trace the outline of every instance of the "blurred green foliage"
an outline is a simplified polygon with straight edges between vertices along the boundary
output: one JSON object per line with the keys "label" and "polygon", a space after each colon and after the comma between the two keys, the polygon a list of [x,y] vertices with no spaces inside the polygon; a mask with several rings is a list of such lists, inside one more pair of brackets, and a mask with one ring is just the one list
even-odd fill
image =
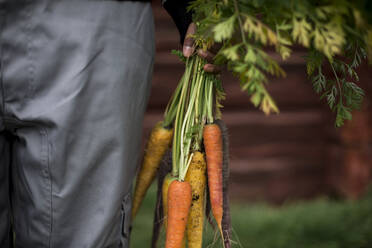
{"label": "blurred green foliage", "polygon": [[[372,248],[372,191],[359,201],[336,201],[324,198],[303,202],[289,203],[279,207],[274,207],[263,204],[232,203],[232,223],[234,231],[232,239],[234,247],[257,248]],[[151,247],[152,224],[155,204],[155,187],[151,187],[150,190],[134,223],[131,239],[131,248],[140,248]],[[218,236],[207,222],[204,243],[203,247],[222,247]],[[164,240],[159,240],[158,247],[164,247]]]}
{"label": "blurred green foliage", "polygon": [[[285,76],[285,72],[273,52],[285,60],[291,56],[293,50],[300,46],[309,52],[306,58],[307,72],[313,84],[315,91],[319,94],[321,99],[325,99],[330,108],[336,115],[335,126],[339,127],[352,118],[352,111],[360,108],[365,92],[359,87],[357,69],[367,57],[372,64],[372,4],[370,0],[276,0],[194,0],[188,8],[193,11],[193,20],[198,26],[196,36],[196,44],[206,49],[218,42],[223,47],[217,52],[214,63],[227,64],[230,71],[239,78],[241,89],[248,93],[253,104],[267,114],[278,113],[279,109],[267,88],[269,81],[268,75],[280,77]],[[265,48],[271,47],[270,53]],[[288,88],[288,95],[293,92]],[[332,73],[322,73],[328,70]]]}

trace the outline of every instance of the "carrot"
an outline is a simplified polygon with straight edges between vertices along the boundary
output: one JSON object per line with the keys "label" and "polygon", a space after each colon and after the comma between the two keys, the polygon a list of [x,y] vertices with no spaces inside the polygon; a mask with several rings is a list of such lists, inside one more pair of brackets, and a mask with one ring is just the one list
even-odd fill
{"label": "carrot", "polygon": [[133,199],[132,214],[132,220],[133,220],[138,211],[144,197],[155,176],[162,158],[164,154],[170,145],[172,140],[173,130],[162,127],[162,122],[158,122],[151,132],[144,155],[142,164],[141,169],[137,177],[134,195]]}
{"label": "carrot", "polygon": [[194,154],[186,175],[185,180],[190,183],[192,191],[192,202],[188,219],[187,226],[187,232],[188,248],[201,248],[202,246],[203,227],[204,219],[204,210],[206,179],[206,164],[203,153],[196,151]]}
{"label": "carrot", "polygon": [[[167,226],[168,210],[168,197],[169,187],[173,180],[175,180],[175,178],[171,176],[170,172],[169,174],[166,175],[163,182],[162,191],[163,212],[163,221],[165,230],[167,230]],[[184,237],[181,246],[182,248],[186,247],[186,240]]]}
{"label": "carrot", "polygon": [[213,222],[213,218],[210,213],[211,213],[211,205],[209,193],[209,188],[207,183],[206,198],[205,216],[207,217],[207,219],[208,223],[210,224],[213,230],[215,230],[215,223]]}
{"label": "carrot", "polygon": [[228,184],[230,171],[229,170],[229,146],[228,133],[227,128],[225,124],[222,120],[216,120],[215,122],[220,128],[222,133],[223,153],[223,165],[222,169],[223,181],[223,209],[222,228],[224,243],[224,248],[231,248],[231,220],[229,203],[228,190]]}
{"label": "carrot", "polygon": [[170,173],[169,174],[168,173],[164,179],[162,187],[162,196],[163,206],[163,210],[164,226],[166,230],[167,228],[167,224],[168,206],[168,192],[170,183],[174,180]]}
{"label": "carrot", "polygon": [[165,154],[163,159],[160,165],[157,175],[157,195],[155,211],[154,215],[153,228],[151,247],[154,248],[158,247],[157,246],[157,242],[160,235],[161,227],[163,226],[164,220],[163,210],[164,206],[163,207],[162,191],[164,180],[166,176],[171,170],[172,165],[171,150],[168,150]]}
{"label": "carrot", "polygon": [[212,212],[214,217],[216,221],[218,227],[222,235],[222,229],[223,205],[223,190],[222,167],[223,158],[222,141],[222,137],[221,130],[217,124],[207,124],[204,128],[203,132],[204,148],[205,146],[207,165],[208,183]]}
{"label": "carrot", "polygon": [[175,180],[170,183],[168,194],[168,213],[167,224],[166,237],[165,248],[178,248],[182,247],[183,240],[190,208],[192,199],[191,192],[191,187],[189,183]]}

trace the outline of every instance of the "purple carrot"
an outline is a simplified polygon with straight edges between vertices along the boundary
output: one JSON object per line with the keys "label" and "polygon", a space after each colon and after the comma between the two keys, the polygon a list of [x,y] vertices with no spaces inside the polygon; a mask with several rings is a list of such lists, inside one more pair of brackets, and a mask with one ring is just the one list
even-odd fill
{"label": "purple carrot", "polygon": [[152,248],[156,248],[156,245],[159,238],[160,232],[163,222],[164,218],[163,214],[162,193],[162,187],[165,176],[171,171],[172,165],[171,150],[168,150],[165,154],[161,164],[159,167],[158,174],[158,179],[157,198],[156,202],[154,218],[153,225],[152,241],[151,246]]}
{"label": "purple carrot", "polygon": [[220,128],[222,132],[223,152],[223,165],[222,169],[223,179],[223,209],[222,226],[222,230],[224,241],[224,248],[231,248],[231,221],[229,201],[228,187],[230,171],[229,166],[229,144],[228,133],[227,128],[225,124],[222,120],[215,120],[216,123]]}

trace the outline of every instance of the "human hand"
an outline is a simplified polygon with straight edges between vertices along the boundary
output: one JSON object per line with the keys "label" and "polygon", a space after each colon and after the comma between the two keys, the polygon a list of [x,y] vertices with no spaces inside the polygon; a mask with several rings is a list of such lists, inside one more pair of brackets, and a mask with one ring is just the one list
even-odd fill
{"label": "human hand", "polygon": [[[217,45],[206,51],[200,48],[196,51],[198,55],[199,56],[205,59],[208,63],[204,65],[204,71],[211,73],[217,74],[221,72],[221,66],[215,65],[213,64],[213,60],[216,54],[214,54],[218,51],[219,47],[218,45]],[[190,57],[194,52],[195,51],[194,40],[191,36],[196,33],[196,25],[195,23],[191,23],[188,27],[183,45],[183,55],[186,57]]]}

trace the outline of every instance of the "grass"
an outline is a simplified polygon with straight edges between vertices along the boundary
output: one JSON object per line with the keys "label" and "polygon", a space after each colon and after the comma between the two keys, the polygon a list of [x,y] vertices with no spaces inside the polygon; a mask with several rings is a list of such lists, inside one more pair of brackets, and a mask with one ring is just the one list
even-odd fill
{"label": "grass", "polygon": [[[333,201],[326,198],[322,198],[305,202],[290,203],[280,207],[272,207],[265,204],[248,204],[236,203],[231,205],[232,223],[234,231],[232,239],[234,247],[257,248],[372,248],[372,190],[366,197],[356,202],[346,201]],[[131,238],[131,248],[138,248],[151,247],[151,241],[152,225],[155,202],[155,187],[151,187],[149,192],[134,223]],[[222,247],[220,240],[217,240],[218,236],[214,230],[207,223],[203,247]],[[164,247],[164,240],[160,240],[158,247]]]}

